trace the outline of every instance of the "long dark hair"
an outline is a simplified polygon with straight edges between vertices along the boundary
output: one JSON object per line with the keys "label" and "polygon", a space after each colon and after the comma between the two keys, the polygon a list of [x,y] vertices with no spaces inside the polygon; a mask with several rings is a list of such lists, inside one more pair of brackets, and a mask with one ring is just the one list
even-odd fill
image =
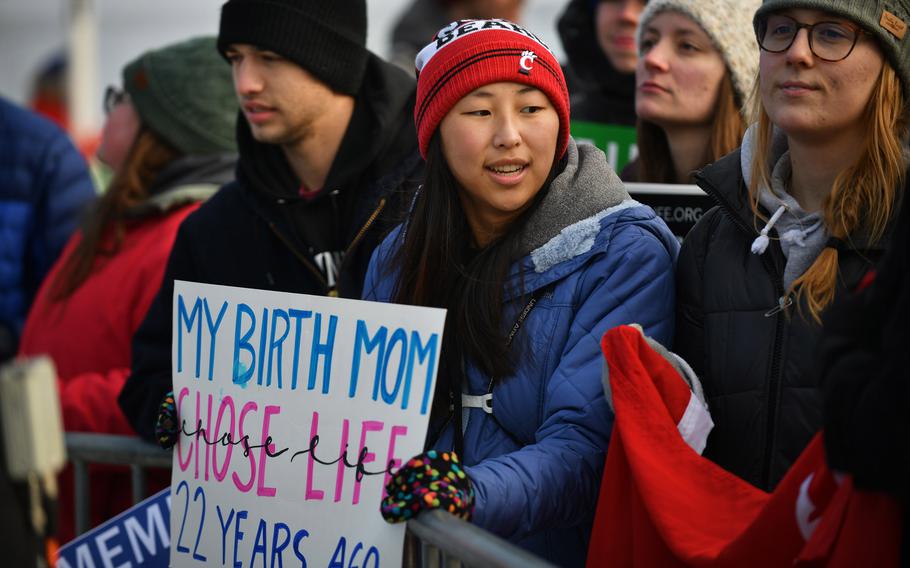
{"label": "long dark hair", "polygon": [[182,154],[145,126],[141,126],[120,171],[115,174],[106,192],[93,205],[81,228],[81,239],[73,252],[68,258],[52,284],[51,297],[55,302],[67,299],[82,285],[92,272],[97,258],[113,256],[118,252],[124,236],[126,225],[124,214],[128,209],[146,200],[152,183],[163,168]]}
{"label": "long dark hair", "polygon": [[392,299],[396,303],[446,308],[448,312],[436,391],[432,415],[448,408],[449,397],[461,395],[462,362],[474,365],[492,380],[507,377],[514,373],[517,352],[522,351],[519,341],[509,349],[503,329],[503,299],[512,263],[516,259],[521,228],[545,194],[553,173],[527,209],[510,225],[509,230],[482,248],[477,248],[459,197],[460,186],[451,171],[443,154],[438,131],[428,146],[424,183],[417,195],[406,225],[403,241],[390,266],[390,274],[397,274],[398,283]]}

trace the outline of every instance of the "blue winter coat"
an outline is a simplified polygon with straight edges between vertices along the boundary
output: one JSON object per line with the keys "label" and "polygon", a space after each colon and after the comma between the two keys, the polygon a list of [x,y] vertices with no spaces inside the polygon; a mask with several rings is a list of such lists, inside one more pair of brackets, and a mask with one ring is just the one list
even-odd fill
{"label": "blue winter coat", "polygon": [[15,353],[17,341],[29,307],[39,286],[77,225],[83,208],[95,195],[85,161],[62,130],[49,121],[0,98],[0,234],[0,360]]}
{"label": "blue winter coat", "polygon": [[[674,266],[679,242],[652,210],[631,199],[597,148],[570,142],[566,168],[556,177],[525,228],[522,243],[528,254],[514,264],[513,276],[523,272],[525,291],[547,290],[519,329],[524,341],[515,375],[499,381],[493,392],[495,420],[479,408],[467,409],[463,457],[477,494],[473,522],[563,566],[583,566],[613,418],[603,396],[600,339],[605,331],[620,324],[640,323],[647,333],[666,345],[671,341],[674,323]],[[365,300],[389,301],[395,286],[394,277],[385,277],[389,260],[401,241],[401,227],[388,236],[374,254],[365,282]],[[468,363],[467,395],[485,395],[490,379]],[[504,324],[510,328],[528,300],[512,296],[506,298]],[[452,430],[449,426],[434,445],[440,449],[452,449]]]}

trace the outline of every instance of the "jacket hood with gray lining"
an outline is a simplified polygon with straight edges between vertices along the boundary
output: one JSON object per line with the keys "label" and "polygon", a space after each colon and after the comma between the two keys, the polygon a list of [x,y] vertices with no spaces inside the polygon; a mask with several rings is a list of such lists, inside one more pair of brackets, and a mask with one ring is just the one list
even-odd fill
{"label": "jacket hood with gray lining", "polygon": [[554,266],[584,253],[593,247],[594,239],[601,230],[600,221],[609,214],[639,204],[631,198],[619,178],[607,162],[604,152],[588,144],[579,145],[570,137],[567,153],[566,165],[550,183],[545,195],[524,226],[518,252],[521,257],[531,255],[535,272],[541,273]]}

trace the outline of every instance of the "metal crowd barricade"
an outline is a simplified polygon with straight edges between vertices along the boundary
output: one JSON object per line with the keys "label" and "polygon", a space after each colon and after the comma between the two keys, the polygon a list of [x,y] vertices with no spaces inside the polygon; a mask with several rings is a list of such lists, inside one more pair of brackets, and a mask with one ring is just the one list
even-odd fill
{"label": "metal crowd barricade", "polygon": [[147,496],[146,468],[156,468],[171,469],[172,455],[158,447],[133,437],[82,433],[66,433],[65,437],[68,459],[72,462],[74,471],[75,505],[75,531],[78,536],[90,528],[90,509],[91,499],[88,467],[90,463],[130,466],[131,474],[133,503],[138,503]]}
{"label": "metal crowd barricade", "polygon": [[[414,520],[408,522],[408,537],[406,541],[404,564],[405,568],[458,568],[462,566],[501,568],[513,567],[546,568],[552,565],[530,553],[486,531],[439,510],[424,513]],[[172,454],[134,437],[81,433],[66,433],[67,454],[74,467],[75,501],[75,534],[81,534],[90,528],[90,487],[88,466],[92,463],[129,466],[131,471],[133,502],[137,503],[146,497],[146,468],[171,468]]]}

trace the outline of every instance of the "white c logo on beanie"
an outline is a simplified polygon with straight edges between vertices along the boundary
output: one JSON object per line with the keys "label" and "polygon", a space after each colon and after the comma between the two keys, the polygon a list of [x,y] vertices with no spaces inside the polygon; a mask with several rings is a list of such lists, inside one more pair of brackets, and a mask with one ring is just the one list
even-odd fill
{"label": "white c logo on beanie", "polygon": [[532,66],[537,56],[533,51],[524,51],[520,57],[519,66],[520,67],[519,72],[526,75],[529,75],[532,69],[531,65]]}

